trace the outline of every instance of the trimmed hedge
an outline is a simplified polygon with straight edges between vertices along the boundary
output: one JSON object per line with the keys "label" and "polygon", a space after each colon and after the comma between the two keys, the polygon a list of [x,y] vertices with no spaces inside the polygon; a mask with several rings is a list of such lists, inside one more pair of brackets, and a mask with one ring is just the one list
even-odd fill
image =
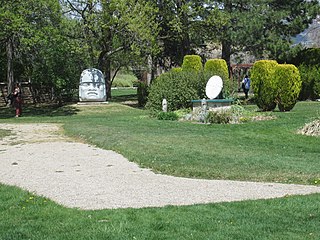
{"label": "trimmed hedge", "polygon": [[211,76],[216,75],[221,77],[224,83],[229,79],[228,69],[226,61],[223,59],[211,59],[207,60],[204,66],[204,70],[205,74],[210,74]]}
{"label": "trimmed hedge", "polygon": [[195,71],[197,73],[201,72],[203,69],[202,60],[201,62],[201,57],[197,55],[186,55],[183,60],[182,69],[184,71]]}
{"label": "trimmed hedge", "polygon": [[259,108],[263,111],[269,111],[274,110],[276,106],[277,86],[276,81],[274,77],[275,70],[278,63],[273,60],[262,60],[255,62],[252,68],[251,73],[251,85],[254,92],[255,100]]}
{"label": "trimmed hedge", "polygon": [[174,67],[176,68],[172,68],[171,70],[177,72],[181,72],[182,70],[182,68],[180,67]]}
{"label": "trimmed hedge", "polygon": [[275,77],[277,89],[277,93],[276,102],[277,100],[279,110],[283,112],[284,111],[290,111],[295,105],[297,101],[299,94],[301,90],[302,80],[301,82],[300,74],[298,68],[291,64],[278,64],[280,65],[276,66],[274,75]]}
{"label": "trimmed hedge", "polygon": [[221,93],[220,94],[218,98],[223,98],[223,95],[228,95],[231,91],[230,92],[231,87],[229,79],[228,67],[226,61],[223,59],[210,59],[205,63],[204,70],[204,75],[208,78],[207,80],[214,75],[220,76],[222,78],[223,82],[223,92]]}

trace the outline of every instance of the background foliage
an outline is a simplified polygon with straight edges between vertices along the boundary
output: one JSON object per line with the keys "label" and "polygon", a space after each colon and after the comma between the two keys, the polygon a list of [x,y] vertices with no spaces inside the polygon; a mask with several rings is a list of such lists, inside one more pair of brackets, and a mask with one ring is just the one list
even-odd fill
{"label": "background foliage", "polygon": [[297,55],[293,57],[288,59],[288,63],[295,64],[293,65],[297,66],[300,72],[302,83],[302,89],[299,95],[299,100],[305,100],[309,99],[314,100],[320,97],[320,60],[319,62],[320,56],[320,48],[311,48],[309,49],[303,49],[297,53]]}
{"label": "background foliage", "polygon": [[302,84],[302,88],[299,95],[299,100],[305,100],[309,99],[314,100],[320,98],[320,65],[316,66],[301,64],[298,68],[301,76]]}
{"label": "background foliage", "polygon": [[71,94],[72,90],[77,84],[79,75],[84,68],[95,67],[103,71],[107,80],[107,96],[111,96],[111,85],[120,69],[131,69],[137,72],[149,72],[152,80],[157,76],[160,70],[167,70],[182,64],[184,55],[193,55],[200,52],[204,60],[211,46],[221,46],[222,56],[229,68],[231,54],[243,53],[285,60],[287,53],[291,51],[291,37],[303,31],[319,12],[319,2],[315,0],[309,1],[298,0],[290,1],[261,1],[245,0],[229,1],[225,0],[215,1],[179,1],[113,0],[109,1],[93,0],[39,0],[19,1],[4,1],[0,7],[0,22],[2,27],[0,31],[0,60],[1,78],[8,82],[10,87],[14,81],[29,81],[33,83],[37,93],[46,92],[50,89],[50,95],[59,101],[65,96]]}

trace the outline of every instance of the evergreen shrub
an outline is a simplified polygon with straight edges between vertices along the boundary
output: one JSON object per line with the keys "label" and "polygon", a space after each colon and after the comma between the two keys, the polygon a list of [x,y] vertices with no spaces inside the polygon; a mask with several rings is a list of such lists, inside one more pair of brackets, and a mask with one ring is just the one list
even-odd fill
{"label": "evergreen shrub", "polygon": [[223,59],[208,59],[204,66],[204,74],[207,76],[209,76],[207,80],[214,75],[220,76],[222,78],[223,82],[223,93],[225,94],[220,94],[219,97],[219,98],[223,98],[223,96],[221,95],[229,95],[231,88],[231,83],[229,80],[229,76],[227,64],[225,60]]}
{"label": "evergreen shrub", "polygon": [[210,59],[208,60],[207,60],[204,66],[204,72],[211,75],[211,76],[216,75],[221,77],[224,83],[225,83],[228,81],[229,77],[227,64],[225,60],[223,59]]}
{"label": "evergreen shrub", "polygon": [[313,93],[314,93],[316,97],[315,98],[319,99],[320,97],[320,77],[319,77],[317,82],[314,83],[313,89]]}
{"label": "evergreen shrub", "polygon": [[276,81],[277,91],[277,95],[276,99],[280,111],[290,111],[295,105],[297,101],[299,94],[301,90],[301,86],[302,84],[300,74],[298,68],[291,64],[279,64],[275,69],[274,77]]}
{"label": "evergreen shrub", "polygon": [[176,67],[171,69],[172,71],[181,72],[182,70],[182,68],[180,67]]}
{"label": "evergreen shrub", "polygon": [[167,107],[168,111],[172,111],[177,110],[183,108],[189,108],[192,106],[191,99],[198,99],[199,74],[193,71],[172,71],[172,70],[161,75],[155,79],[149,89],[148,101],[146,105],[147,108],[153,111],[158,111],[162,110],[162,100],[165,98],[167,101]]}
{"label": "evergreen shrub", "polygon": [[252,68],[251,73],[251,85],[254,92],[256,102],[259,108],[263,111],[270,111],[275,109],[276,105],[275,101],[277,94],[277,88],[276,79],[274,78],[274,74],[276,67],[279,64],[273,60],[261,60],[256,62],[255,62]]}
{"label": "evergreen shrub", "polygon": [[320,66],[320,60],[319,62],[320,56],[320,48],[307,48],[309,49],[304,49],[297,54],[297,55],[292,62],[294,65],[298,66],[303,64],[309,66]]}
{"label": "evergreen shrub", "polygon": [[320,97],[320,88],[319,90],[320,84],[320,67],[314,66],[308,66],[304,64],[303,64],[298,67],[300,74],[302,82],[302,88],[299,95],[299,100],[305,100],[309,99],[314,100]]}
{"label": "evergreen shrub", "polygon": [[197,73],[201,72],[203,69],[202,60],[201,62],[201,57],[197,55],[186,55],[183,60],[182,69],[184,71],[193,71]]}

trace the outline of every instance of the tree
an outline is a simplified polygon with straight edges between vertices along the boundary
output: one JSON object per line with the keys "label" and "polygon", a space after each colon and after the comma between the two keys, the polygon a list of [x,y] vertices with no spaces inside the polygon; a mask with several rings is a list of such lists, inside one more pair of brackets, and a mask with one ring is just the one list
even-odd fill
{"label": "tree", "polygon": [[71,100],[74,94],[74,90],[78,88],[80,74],[85,67],[89,65],[89,57],[83,46],[82,41],[77,40],[77,30],[79,28],[75,20],[65,18],[61,20],[60,24],[58,29],[52,29],[46,34],[41,37],[41,41],[36,44],[31,54],[29,53],[33,60],[30,63],[32,71],[30,73],[34,89],[41,92],[37,96],[39,98],[43,89],[47,92],[51,92],[53,99],[58,101],[61,104],[64,98]]}
{"label": "tree", "polygon": [[22,31],[21,31],[24,27],[25,19],[20,15],[18,15],[18,9],[21,7],[19,2],[18,1],[14,2],[6,2],[1,4],[0,9],[0,24],[2,27],[0,31],[0,38],[1,44],[5,45],[5,53],[7,69],[6,70],[7,74],[6,78],[8,83],[8,92],[12,92],[13,88],[14,80],[13,71],[14,49],[14,44],[17,44],[19,36]]}
{"label": "tree", "polygon": [[195,54],[197,49],[203,47],[204,41],[205,41],[206,29],[203,16],[206,12],[206,1],[192,0],[157,0],[156,3],[158,9],[158,14],[157,19],[160,25],[159,40],[162,49],[156,57],[155,62],[165,69],[169,69],[177,66],[181,66],[185,55]]}
{"label": "tree", "polygon": [[[3,47],[1,56],[5,56],[6,60],[9,92],[13,91],[12,90],[13,81],[28,81],[32,83],[34,100],[40,101],[42,93],[51,93],[52,98],[61,102],[63,95],[70,95],[77,86],[80,71],[87,63],[87,54],[83,54],[83,50],[86,48],[78,38],[79,28],[77,23],[74,19],[68,18],[63,18],[61,7],[58,1],[54,0],[28,1],[17,0],[17,1],[6,2],[1,6],[0,17],[0,21],[3,27],[0,31],[0,40],[7,45],[5,52]],[[0,63],[4,62],[2,57]]]}
{"label": "tree", "polygon": [[133,65],[137,61],[146,60],[147,56],[155,49],[155,39],[158,29],[155,19],[155,9],[151,2],[140,0],[118,0],[104,1],[96,0],[76,1],[66,0],[67,5],[73,13],[77,14],[77,18],[81,24],[85,38],[91,57],[91,65],[97,67],[102,70],[105,75],[107,84],[107,97],[111,98],[111,87],[112,81],[111,70],[115,68],[115,72],[122,67],[127,67],[128,64]]}
{"label": "tree", "polygon": [[268,56],[275,59],[281,58],[290,50],[291,42],[291,37],[301,32],[308,27],[308,25],[315,17],[318,12],[319,4],[317,0],[306,1],[302,0],[242,0],[222,0],[220,1],[211,1],[215,7],[219,9],[224,18],[229,20],[221,27],[211,32],[218,38],[222,45],[222,58],[226,60],[229,67],[230,65],[230,56],[235,53],[240,52],[250,52],[257,56]]}
{"label": "tree", "polygon": [[35,44],[40,41],[43,31],[48,31],[48,28],[54,27],[58,24],[60,16],[60,7],[57,1],[52,0],[48,1],[44,0],[30,1],[15,0],[17,1],[6,1],[1,4],[0,9],[0,24],[2,27],[0,31],[0,42],[6,45],[5,52],[7,67],[7,72],[8,92],[12,92],[15,77],[14,76],[14,72],[19,72],[18,79],[24,70],[25,69],[14,69],[14,65],[19,63],[20,68],[24,68],[23,59],[23,55],[30,51]]}

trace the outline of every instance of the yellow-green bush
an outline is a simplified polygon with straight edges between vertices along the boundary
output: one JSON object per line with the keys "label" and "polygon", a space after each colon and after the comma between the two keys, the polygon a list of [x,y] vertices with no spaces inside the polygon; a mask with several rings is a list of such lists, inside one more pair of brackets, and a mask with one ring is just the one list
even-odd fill
{"label": "yellow-green bush", "polygon": [[[231,83],[229,80],[229,76],[227,64],[225,60],[223,59],[210,59],[208,60],[207,60],[204,66],[204,75],[208,78],[207,80],[212,76],[216,75],[221,77],[223,81],[223,95],[229,95],[228,93],[232,92],[231,91]],[[220,98],[222,97],[221,95]]]}
{"label": "yellow-green bush", "polygon": [[171,71],[177,72],[181,72],[182,70],[182,68],[180,67],[174,67],[176,68],[172,68]]}
{"label": "yellow-green bush", "polygon": [[274,77],[276,81],[277,91],[277,95],[276,99],[280,111],[289,111],[293,108],[297,101],[299,94],[301,90],[302,83],[300,75],[298,68],[291,64],[280,64],[275,68]]}
{"label": "yellow-green bush", "polygon": [[223,59],[208,59],[204,66],[204,72],[210,74],[211,76],[216,75],[220,76],[225,84],[227,81],[229,77],[227,64],[225,60]]}
{"label": "yellow-green bush", "polygon": [[197,73],[202,71],[203,69],[202,63],[201,61],[201,57],[197,55],[185,55],[184,58],[182,66],[182,70],[185,71],[193,71],[197,72]]}
{"label": "yellow-green bush", "polygon": [[259,108],[264,111],[270,111],[275,109],[276,105],[277,87],[276,80],[274,76],[275,69],[278,64],[275,60],[261,60],[256,62],[255,62],[252,68],[251,73],[251,85],[254,92],[255,100]]}

